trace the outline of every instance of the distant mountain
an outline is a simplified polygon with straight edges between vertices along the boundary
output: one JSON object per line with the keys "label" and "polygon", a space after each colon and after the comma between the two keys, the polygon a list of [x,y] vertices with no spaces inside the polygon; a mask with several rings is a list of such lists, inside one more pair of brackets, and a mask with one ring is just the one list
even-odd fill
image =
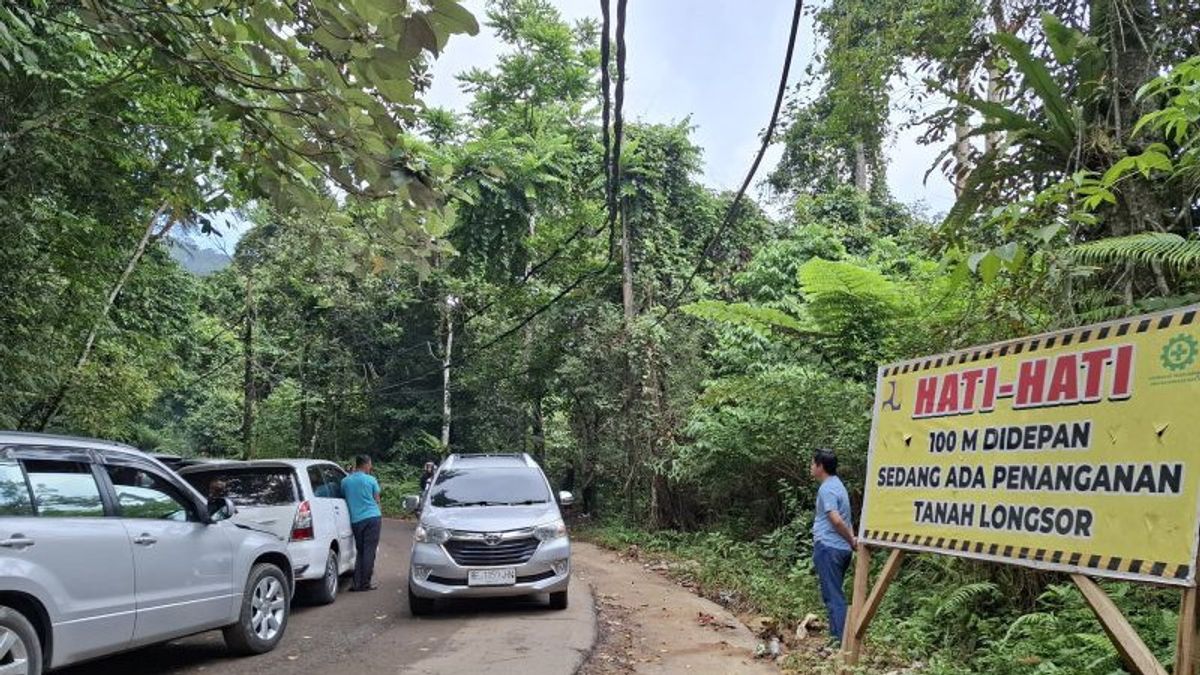
{"label": "distant mountain", "polygon": [[207,276],[221,270],[230,265],[231,261],[230,257],[223,252],[208,248],[203,248],[190,243],[171,241],[168,246],[171,257],[187,270],[198,276]]}

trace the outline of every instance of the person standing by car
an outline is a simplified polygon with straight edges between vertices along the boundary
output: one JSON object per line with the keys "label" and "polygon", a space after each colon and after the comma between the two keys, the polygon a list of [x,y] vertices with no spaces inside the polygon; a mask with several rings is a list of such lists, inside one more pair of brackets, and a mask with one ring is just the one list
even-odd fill
{"label": "person standing by car", "polygon": [[355,470],[342,481],[343,497],[347,503],[357,554],[352,591],[367,591],[376,589],[377,585],[372,580],[376,551],[379,543],[381,530],[380,486],[375,477],[371,475],[373,463],[371,458],[365,454],[356,456]]}
{"label": "person standing by car", "polygon": [[433,461],[427,461],[424,466],[420,480],[420,488],[422,495],[426,492],[428,487],[434,476],[436,467]]}
{"label": "person standing by car", "polygon": [[813,562],[818,578],[822,599],[828,611],[831,635],[838,643],[842,642],[847,609],[843,588],[845,574],[850,562],[852,551],[857,548],[857,540],[853,532],[849,496],[843,483],[837,475],[838,459],[832,450],[822,449],[815,452],[811,467],[811,474],[820,484],[817,492],[815,513],[812,530],[814,542],[813,547]]}

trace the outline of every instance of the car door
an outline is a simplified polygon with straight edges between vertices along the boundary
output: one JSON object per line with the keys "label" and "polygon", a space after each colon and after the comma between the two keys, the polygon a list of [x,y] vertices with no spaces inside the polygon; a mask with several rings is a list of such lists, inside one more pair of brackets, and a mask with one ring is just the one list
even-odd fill
{"label": "car door", "polygon": [[114,494],[118,516],[132,545],[137,593],[137,609],[133,640],[134,645],[147,644],[220,626],[233,614],[233,603],[241,588],[235,588],[233,577],[233,549],[225,525],[209,524],[199,511],[199,506],[179,485],[152,466],[109,461],[104,468]]}
{"label": "car door", "polygon": [[343,571],[353,569],[356,553],[349,513],[341,488],[341,482],[347,476],[340,468],[332,464],[322,464],[321,469],[326,485],[330,486],[330,490],[334,504],[335,525],[337,529],[338,537],[342,551],[349,552],[342,558]]}
{"label": "car door", "polygon": [[0,581],[4,588],[28,592],[46,603],[55,627],[54,667],[128,648],[133,635],[136,607],[134,571],[131,544],[120,522],[109,516],[112,510],[87,449],[29,448],[7,450],[0,462]]}

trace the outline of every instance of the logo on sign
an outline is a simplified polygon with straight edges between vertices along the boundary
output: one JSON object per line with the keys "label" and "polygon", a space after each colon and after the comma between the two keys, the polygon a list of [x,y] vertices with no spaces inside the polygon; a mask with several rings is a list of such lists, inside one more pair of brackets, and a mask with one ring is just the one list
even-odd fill
{"label": "logo on sign", "polygon": [[1178,334],[1171,338],[1163,348],[1160,358],[1163,367],[1174,372],[1181,372],[1193,366],[1196,362],[1200,346],[1195,338],[1187,334]]}

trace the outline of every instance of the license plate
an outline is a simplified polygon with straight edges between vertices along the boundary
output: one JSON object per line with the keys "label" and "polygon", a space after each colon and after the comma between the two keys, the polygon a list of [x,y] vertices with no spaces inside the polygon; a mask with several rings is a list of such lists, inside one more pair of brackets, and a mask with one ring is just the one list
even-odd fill
{"label": "license plate", "polygon": [[514,585],[516,582],[516,572],[515,568],[498,568],[500,569],[468,570],[468,586],[499,586]]}

